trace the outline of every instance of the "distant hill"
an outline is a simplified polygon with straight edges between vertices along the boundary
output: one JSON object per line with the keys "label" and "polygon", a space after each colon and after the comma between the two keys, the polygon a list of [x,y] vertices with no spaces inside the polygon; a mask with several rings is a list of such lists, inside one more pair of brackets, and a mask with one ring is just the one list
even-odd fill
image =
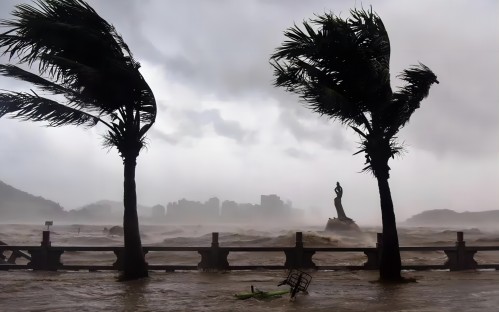
{"label": "distant hill", "polygon": [[[108,222],[117,223],[121,223],[123,216],[123,203],[117,201],[103,200],[86,205],[78,209],[68,211],[64,210],[62,206],[55,202],[42,197],[30,194],[0,181],[0,222],[5,223],[12,223],[41,222],[48,220],[67,222],[75,222],[104,223]],[[152,208],[140,205],[138,205],[138,215],[144,217],[150,217]]]}
{"label": "distant hill", "polygon": [[486,226],[499,225],[499,210],[495,210],[475,212],[461,212],[461,213],[448,209],[438,209],[436,210],[429,210],[413,216],[406,220],[403,224],[414,226],[439,226],[443,227],[448,226]]}
{"label": "distant hill", "polygon": [[37,221],[64,218],[65,212],[62,206],[55,202],[39,196],[36,196],[20,190],[1,181],[0,182],[0,219],[2,222],[23,221]]}
{"label": "distant hill", "polygon": [[[89,204],[74,210],[71,210],[68,212],[69,218],[74,220],[89,221],[95,220],[102,221],[112,221],[121,220],[123,216],[124,207],[122,202],[107,200],[102,200],[97,202]],[[139,216],[151,216],[151,207],[146,207],[139,204],[137,208]]]}

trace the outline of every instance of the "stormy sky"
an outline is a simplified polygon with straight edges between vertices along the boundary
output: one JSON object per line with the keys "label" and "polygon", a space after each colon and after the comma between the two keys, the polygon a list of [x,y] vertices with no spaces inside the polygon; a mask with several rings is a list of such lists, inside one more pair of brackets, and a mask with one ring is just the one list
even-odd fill
{"label": "stormy sky", "polygon": [[[499,29],[499,1],[424,0],[418,1],[383,0],[370,2],[352,1],[203,0],[175,1],[149,0],[91,0],[90,4],[121,33],[142,66],[141,71],[154,91],[159,109],[156,123],[148,136],[148,146],[138,158],[137,179],[138,201],[144,205],[163,204],[183,198],[204,201],[213,196],[240,202],[258,203],[262,194],[276,194],[305,210],[307,216],[320,223],[336,215],[333,204],[335,182],[340,181],[344,188],[343,202],[347,215],[360,223],[381,224],[377,182],[370,174],[360,173],[364,163],[363,155],[352,156],[359,140],[352,131],[306,109],[296,96],[272,86],[272,68],[269,64],[269,55],[284,41],[283,30],[329,10],[348,18],[350,8],[371,5],[383,20],[391,40],[391,71],[393,88],[401,85],[395,76],[404,69],[419,62],[431,67],[441,84],[434,86],[407,126],[397,136],[407,149],[404,155],[391,161],[391,188],[398,222],[424,210],[449,208],[458,211],[474,211],[499,209]],[[103,148],[101,137],[105,129],[99,126],[89,130],[75,127],[47,128],[42,125],[3,118],[0,122],[0,180],[26,191],[58,202],[68,210],[102,199],[120,200],[122,196],[122,163],[116,151]],[[29,90],[30,86],[0,76],[0,89]],[[1,0],[0,18],[8,18],[15,4],[28,1]]]}

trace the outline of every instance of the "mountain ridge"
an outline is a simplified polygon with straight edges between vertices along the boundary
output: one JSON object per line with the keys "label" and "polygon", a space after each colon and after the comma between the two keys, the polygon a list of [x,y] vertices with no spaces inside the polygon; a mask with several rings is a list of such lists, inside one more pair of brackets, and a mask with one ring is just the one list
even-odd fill
{"label": "mountain ridge", "polygon": [[471,212],[469,211],[459,212],[449,209],[434,209],[424,211],[409,218],[403,222],[406,225],[433,226],[460,226],[465,225],[470,226],[493,225],[499,225],[499,210],[491,210]]}
{"label": "mountain ridge", "polygon": [[[4,223],[7,222],[28,222],[26,221],[41,222],[48,220],[74,222],[92,222],[96,221],[101,222],[121,222],[123,215],[123,203],[117,201],[107,200],[102,200],[82,206],[76,209],[66,210],[58,203],[40,196],[34,195],[10,185],[0,180],[0,221]],[[140,215],[149,215],[152,208],[138,204],[138,211]]]}
{"label": "mountain ridge", "polygon": [[58,203],[40,196],[36,196],[16,188],[0,180],[0,213],[2,217],[2,220],[7,219],[21,219],[28,218],[32,219],[35,217],[45,218],[55,217],[64,213],[63,207]]}

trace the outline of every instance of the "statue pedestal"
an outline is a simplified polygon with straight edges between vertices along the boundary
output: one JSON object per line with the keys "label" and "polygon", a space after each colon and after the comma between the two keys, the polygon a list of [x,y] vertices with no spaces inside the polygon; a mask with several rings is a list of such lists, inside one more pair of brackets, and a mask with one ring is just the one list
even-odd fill
{"label": "statue pedestal", "polygon": [[345,232],[349,231],[354,232],[361,232],[360,228],[358,226],[354,221],[350,219],[346,220],[341,220],[337,218],[333,218],[333,219],[329,218],[326,226],[325,231],[332,232]]}

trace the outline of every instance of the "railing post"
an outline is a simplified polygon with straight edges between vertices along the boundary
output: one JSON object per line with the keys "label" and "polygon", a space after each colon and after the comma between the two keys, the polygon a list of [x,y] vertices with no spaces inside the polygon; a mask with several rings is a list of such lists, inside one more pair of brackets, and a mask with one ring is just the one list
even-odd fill
{"label": "railing post", "polygon": [[219,247],[219,242],[218,240],[219,236],[219,232],[212,232],[212,238],[211,247],[206,250],[199,250],[198,252],[201,256],[201,260],[199,264],[198,263],[198,268],[204,271],[217,270],[226,270],[230,267],[227,259],[229,252],[228,250]]}
{"label": "railing post", "polygon": [[318,268],[313,261],[312,258],[315,253],[315,250],[304,249],[303,240],[303,232],[296,232],[295,237],[295,247],[290,249],[284,250],[286,257],[285,267],[288,269],[298,268],[315,269]]}
{"label": "railing post", "polygon": [[465,243],[464,238],[464,233],[460,230],[457,234],[456,242],[455,244],[456,248],[453,250],[444,250],[448,258],[446,265],[449,267],[450,271],[456,271],[473,269],[477,269],[477,263],[474,259],[474,254],[478,251],[474,250],[468,250]]}
{"label": "railing post", "polygon": [[41,248],[39,249],[28,251],[31,255],[31,260],[28,264],[35,270],[44,270],[55,271],[63,264],[60,262],[60,258],[64,250],[52,250],[50,238],[50,231],[46,230],[48,231],[43,231],[42,236]]}
{"label": "railing post", "polygon": [[301,232],[296,232],[295,237],[295,247],[298,248],[303,248],[303,233]]}
{"label": "railing post", "polygon": [[464,233],[462,232],[457,232],[457,240],[456,244],[458,256],[459,269],[463,270],[476,269],[477,265],[477,263],[474,259],[474,254],[478,251],[474,250],[468,250],[466,247],[464,239]]}
{"label": "railing post", "polygon": [[41,246],[44,247],[49,247],[51,246],[50,235],[50,231],[47,230],[42,232],[42,239]]}
{"label": "railing post", "polygon": [[211,247],[213,247],[218,248],[219,246],[219,233],[217,232],[213,232],[212,234],[212,238]]}

